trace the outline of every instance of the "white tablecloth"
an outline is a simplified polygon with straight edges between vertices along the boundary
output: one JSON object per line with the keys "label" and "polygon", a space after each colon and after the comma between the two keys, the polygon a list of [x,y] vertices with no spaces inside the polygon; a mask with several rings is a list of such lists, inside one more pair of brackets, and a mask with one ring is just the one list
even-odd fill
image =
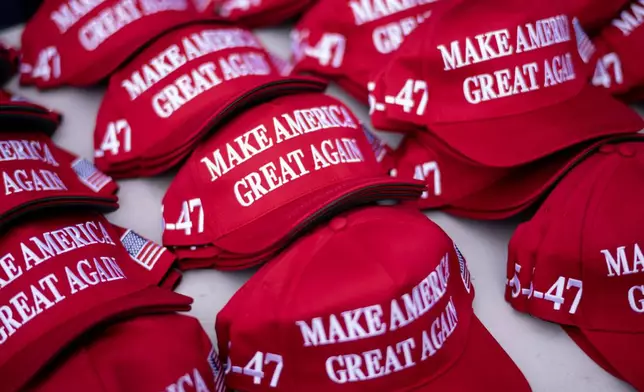
{"label": "white tablecloth", "polygon": [[[518,222],[480,222],[458,219],[439,212],[426,214],[444,229],[455,241],[468,261],[476,290],[475,313],[521,369],[535,392],[575,391],[632,391],[631,387],[606,373],[579,349],[560,327],[514,311],[504,300],[507,244]],[[34,88],[20,88],[16,78],[9,83],[7,89],[35,102],[59,111],[65,115],[64,122],[53,138],[57,144],[85,158],[93,159],[93,132],[97,111],[104,93],[103,86],[89,89],[65,88],[42,92]],[[108,216],[111,221],[160,242],[162,229],[160,211],[162,198],[172,179],[172,174],[160,177],[120,181],[120,209]],[[190,314],[199,319],[211,338],[215,341],[214,323],[217,313],[242,284],[252,276],[254,270],[234,273],[202,270],[187,272],[177,291],[193,297],[195,301]],[[287,59],[289,49],[288,28],[258,30],[259,36],[271,51]],[[352,108],[361,120],[368,122],[368,108],[349,97],[338,88],[332,86],[327,93],[340,98]],[[21,27],[17,27],[0,33],[0,41],[19,47]]]}

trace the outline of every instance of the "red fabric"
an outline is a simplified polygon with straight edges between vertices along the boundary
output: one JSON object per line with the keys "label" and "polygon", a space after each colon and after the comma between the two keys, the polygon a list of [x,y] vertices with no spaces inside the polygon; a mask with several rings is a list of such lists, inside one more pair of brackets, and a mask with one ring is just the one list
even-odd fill
{"label": "red fabric", "polygon": [[605,88],[612,94],[617,96],[626,101],[637,101],[641,95],[636,91],[644,87],[644,55],[638,50],[632,49],[644,46],[644,28],[641,23],[641,17],[644,13],[644,2],[634,1],[614,19],[602,29],[600,35],[594,40],[598,50],[592,60],[595,69],[591,81],[594,85]]}
{"label": "red fabric", "polygon": [[13,48],[7,46],[0,41],[0,84],[3,84],[11,78],[17,72],[19,61],[20,56],[19,51]]}
{"label": "red fabric", "polygon": [[141,0],[108,0],[99,2],[79,3],[69,4],[68,0],[50,0],[45,2],[27,24],[22,36],[22,50],[21,83],[42,88],[58,87],[64,85],[85,86],[95,84],[104,79],[151,39],[173,27],[196,19],[199,15],[191,0],[171,0],[162,2]]}
{"label": "red fabric", "polygon": [[612,19],[618,15],[620,11],[628,4],[630,0],[569,0],[568,2],[571,8],[572,14],[578,17],[583,27],[588,30],[594,32],[599,30],[609,24]]}
{"label": "red fabric", "polygon": [[0,120],[2,121],[3,129],[22,130],[38,130],[46,133],[51,136],[59,126],[62,120],[62,114],[29,101],[22,97],[15,95],[4,90],[0,90]]}
{"label": "red fabric", "polygon": [[[526,3],[509,0],[484,0],[473,3],[461,0],[455,0],[442,7],[403,44],[377,79],[372,94],[372,111],[381,113],[372,116],[373,125],[379,129],[403,132],[414,126],[422,126],[467,158],[484,165],[498,167],[510,167],[529,163],[579,143],[605,136],[638,132],[644,123],[636,113],[603,91],[587,85],[587,69],[579,54],[579,45],[587,41],[575,36],[576,29],[563,1],[554,0]],[[538,21],[542,24],[554,23],[558,28],[546,39],[532,42],[527,31],[535,29]],[[473,36],[489,34],[490,46],[481,48]],[[408,123],[398,130],[384,127]],[[381,121],[383,117],[390,119],[386,124]],[[471,50],[466,52],[468,38]]]}
{"label": "red fabric", "polygon": [[513,238],[509,246],[507,299],[516,309],[548,321],[576,328],[570,331],[582,349],[603,366],[640,390],[644,388],[644,378],[636,361],[644,347],[644,305],[644,289],[640,275],[644,270],[644,257],[641,252],[643,222],[638,212],[641,173],[644,169],[644,140],[606,145],[574,168],[554,189],[533,219],[522,225]]}
{"label": "red fabric", "polygon": [[172,289],[176,288],[180,282],[182,274],[174,269],[176,260],[176,256],[167,249],[156,243],[142,236],[130,229],[126,229],[112,224],[112,226],[116,232],[118,237],[130,255],[132,260],[137,264],[153,284]]}
{"label": "red fabric", "polygon": [[[419,212],[395,207],[367,207],[341,215],[304,236],[256,274],[236,293],[217,316],[216,327],[220,357],[233,370],[226,375],[228,388],[250,392],[275,390],[290,391],[458,391],[485,390],[529,391],[530,387],[520,371],[476,317],[472,308],[474,292],[466,262],[449,237],[436,225]],[[263,377],[254,378],[238,371],[253,359],[258,351],[266,358]],[[400,318],[391,313],[396,308],[400,309]],[[346,373],[353,363],[358,370]],[[381,242],[390,245],[373,247]]]}
{"label": "red fabric", "polygon": [[0,383],[5,391],[15,391],[20,389],[57,354],[85,332],[107,321],[127,316],[165,311],[188,310],[192,299],[154,286],[130,257],[105,219],[99,214],[72,214],[68,212],[49,214],[22,220],[20,224],[3,234],[0,245],[2,251],[0,273],[0,301],[2,312],[0,320],[0,339],[2,343],[0,354]]}
{"label": "red fabric", "polygon": [[241,263],[249,259],[265,258],[311,224],[349,206],[380,200],[418,197],[423,190],[422,182],[411,180],[399,180],[388,177],[376,161],[372,148],[359,121],[347,106],[336,99],[319,92],[281,97],[247,110],[227,123],[198,148],[179,172],[164,197],[164,246],[185,247],[214,245],[218,250]]}
{"label": "red fabric", "polygon": [[374,3],[370,1],[318,0],[300,19],[291,35],[294,61],[294,72],[311,73],[336,81],[357,99],[364,103],[368,102],[367,85],[376,72],[380,70],[409,34],[429,17],[438,0],[425,0],[393,3],[395,2]]}
{"label": "red fabric", "polygon": [[212,344],[197,319],[177,314],[162,314],[164,315],[142,316],[110,325],[102,331],[96,331],[87,337],[87,341],[73,346],[70,353],[58,359],[54,367],[35,378],[24,391],[54,392],[63,391],[128,391],[147,392],[170,391],[200,392],[215,391],[213,370],[210,364],[213,353]]}
{"label": "red fabric", "polygon": [[250,28],[257,28],[277,25],[300,14],[318,0],[214,0],[216,12],[220,17],[233,21]]}
{"label": "red fabric", "polygon": [[227,118],[248,105],[263,101],[270,97],[295,91],[322,91],[327,84],[316,78],[283,76],[257,38],[248,30],[217,22],[200,21],[183,26],[161,36],[144,50],[132,61],[112,76],[109,87],[98,114],[94,136],[96,165],[102,170],[119,178],[154,175],[166,171],[184,160],[206,134],[223,123]]}
{"label": "red fabric", "polygon": [[56,206],[89,206],[106,211],[112,211],[118,208],[118,199],[115,194],[119,186],[109,177],[100,172],[89,162],[55,146],[46,134],[38,132],[9,132],[1,131],[0,136],[0,169],[3,181],[3,189],[0,205],[1,226],[12,223],[18,216],[47,207]]}

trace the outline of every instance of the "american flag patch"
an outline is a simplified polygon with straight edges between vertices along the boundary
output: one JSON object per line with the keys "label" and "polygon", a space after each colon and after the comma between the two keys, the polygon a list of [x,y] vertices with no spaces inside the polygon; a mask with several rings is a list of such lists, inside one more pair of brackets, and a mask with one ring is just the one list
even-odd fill
{"label": "american flag patch", "polygon": [[213,348],[210,352],[209,355],[208,361],[213,372],[215,388],[215,392],[226,392],[225,377],[225,369],[221,363],[218,355]]}
{"label": "american flag patch", "polygon": [[72,162],[72,168],[82,183],[83,183],[95,192],[98,192],[113,180],[108,176],[100,171],[89,161],[83,158],[79,158]]}
{"label": "american flag patch", "polygon": [[151,272],[157,262],[166,250],[165,248],[153,242],[142,237],[133,231],[128,229],[120,238],[122,244],[133,259],[139,264]]}
{"label": "american flag patch", "polygon": [[588,63],[592,56],[595,52],[596,48],[588,36],[577,18],[573,18],[573,24],[575,32],[577,45],[580,56],[584,62],[584,63]]}
{"label": "american flag patch", "polygon": [[460,272],[464,286],[469,294],[471,287],[471,276],[464,257],[456,245],[454,243],[454,248],[458,259]]}
{"label": "american flag patch", "polygon": [[362,128],[366,137],[370,144],[375,155],[377,161],[380,163],[386,154],[386,145],[381,139],[374,135],[368,127],[363,123],[361,123]]}

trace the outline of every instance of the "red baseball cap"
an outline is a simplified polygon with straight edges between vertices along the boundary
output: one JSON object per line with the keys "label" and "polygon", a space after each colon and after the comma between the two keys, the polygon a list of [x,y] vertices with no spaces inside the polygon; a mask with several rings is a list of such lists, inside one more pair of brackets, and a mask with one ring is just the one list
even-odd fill
{"label": "red baseball cap", "polygon": [[621,12],[612,22],[602,29],[600,35],[594,40],[597,50],[592,60],[595,67],[592,79],[592,83],[597,86],[607,88],[610,93],[628,101],[628,93],[636,89],[644,87],[644,55],[637,50],[632,49],[644,46],[644,28],[637,21],[644,12],[644,4],[634,0],[629,7]]}
{"label": "red baseball cap", "polygon": [[506,298],[514,308],[545,320],[561,324],[580,347],[594,360],[613,374],[631,384],[638,390],[644,389],[644,378],[637,360],[644,347],[644,288],[640,274],[644,269],[641,248],[644,240],[638,193],[642,189],[641,174],[644,169],[644,143],[640,140],[616,144],[607,144],[572,170],[554,189],[532,220],[520,226],[510,242],[508,261],[508,284]]}
{"label": "red baseball cap", "polygon": [[330,0],[318,0],[302,17],[291,34],[294,68],[294,72],[315,74],[335,81],[349,93],[364,103],[368,102],[367,85],[375,71],[380,69],[400,46],[407,36],[430,16],[438,0],[427,0],[398,3],[383,3],[381,7],[374,6],[369,2]]}
{"label": "red baseball cap", "polygon": [[76,156],[55,146],[46,134],[38,132],[9,132],[1,131],[0,136],[0,167],[3,189],[0,205],[1,226],[11,223],[18,217],[26,213],[52,206],[86,206],[110,212],[118,208],[118,199],[115,194],[119,186],[108,176],[99,171],[87,160]]}
{"label": "red baseball cap", "polygon": [[50,88],[65,85],[85,86],[95,84],[107,77],[142,46],[158,35],[173,27],[193,20],[200,15],[191,0],[144,1],[140,0],[109,0],[78,3],[65,0],[50,0],[45,2],[27,24],[22,36],[22,47],[21,84],[35,85],[40,88]]}
{"label": "red baseball cap", "polygon": [[[628,107],[612,98],[606,91],[588,85],[585,65],[578,49],[587,39],[577,36],[578,24],[561,1],[553,0],[525,3],[512,0],[482,0],[475,3],[455,0],[435,9],[434,15],[407,39],[375,82],[372,103],[373,110],[383,111],[392,120],[423,126],[467,158],[487,166],[510,167],[531,162],[581,142],[605,136],[638,132],[642,127],[642,119]],[[381,116],[373,116],[374,127],[384,129],[378,120]]]}
{"label": "red baseball cap", "polygon": [[146,392],[173,391],[192,392],[215,391],[215,378],[212,363],[214,354],[210,340],[196,318],[177,314],[162,314],[158,315],[141,316],[112,324],[103,330],[98,330],[88,335],[85,341],[74,345],[66,355],[60,356],[53,367],[35,377],[24,390],[45,392],[74,391],[129,391]]}
{"label": "red baseball cap", "polygon": [[0,84],[3,84],[9,80],[16,72],[18,68],[20,54],[17,50],[6,45],[0,42]]}
{"label": "red baseball cap", "polygon": [[179,172],[164,197],[164,222],[163,244],[170,247],[214,246],[234,259],[246,259],[254,255],[264,259],[280,248],[296,234],[312,225],[315,220],[323,219],[348,207],[379,200],[419,197],[424,188],[421,182],[412,180],[398,180],[387,176],[376,160],[359,121],[346,105],[332,97],[318,92],[280,97],[249,109],[229,121],[197,149]]}
{"label": "red baseball cap", "polygon": [[29,101],[22,97],[0,89],[0,117],[3,129],[23,130],[38,130],[46,133],[51,136],[59,126],[62,120],[62,114]]}
{"label": "red baseball cap", "polygon": [[38,372],[66,347],[87,331],[108,321],[132,315],[183,310],[189,310],[192,299],[152,285],[119,242],[119,238],[110,233],[107,223],[102,216],[67,213],[50,214],[21,220],[20,224],[5,232],[0,239],[2,252],[0,259],[0,341],[2,345],[0,352],[0,385],[7,391],[19,390]]}
{"label": "red baseball cap", "polygon": [[609,24],[611,19],[618,15],[620,11],[631,1],[629,0],[570,0],[569,3],[572,14],[577,17],[584,28],[592,32],[598,31],[602,28]]}
{"label": "red baseball cap", "polygon": [[251,104],[265,100],[270,97],[295,91],[323,91],[327,84],[318,78],[284,76],[260,42],[250,30],[215,21],[196,21],[168,32],[157,39],[111,77],[109,87],[98,114],[95,133],[95,162],[101,170],[119,177],[161,173],[184,160],[205,135],[225,121],[227,117]]}
{"label": "red baseball cap", "polygon": [[[396,207],[367,207],[339,216],[305,236],[252,277],[232,298],[217,316],[216,327],[220,359],[226,366],[228,388],[247,392],[276,390],[317,392],[322,391],[448,391],[493,390],[529,391],[530,387],[520,371],[474,314],[472,306],[474,292],[466,262],[450,238],[436,225],[419,212]],[[261,352],[262,361],[257,360],[256,352]],[[262,362],[257,367],[245,365]],[[256,373],[244,372],[251,367]]]}
{"label": "red baseball cap", "polygon": [[233,21],[250,28],[256,28],[276,25],[286,21],[298,15],[303,11],[310,7],[316,0],[215,0],[216,13],[221,17]]}

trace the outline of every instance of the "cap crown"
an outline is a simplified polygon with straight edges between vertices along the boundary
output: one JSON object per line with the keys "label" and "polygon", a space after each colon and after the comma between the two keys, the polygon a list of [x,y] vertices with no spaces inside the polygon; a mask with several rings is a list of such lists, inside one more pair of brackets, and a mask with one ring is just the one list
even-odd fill
{"label": "cap crown", "polygon": [[[401,390],[429,382],[452,365],[463,351],[471,317],[473,292],[466,264],[447,235],[421,213],[397,208],[373,207],[355,211],[333,221],[300,240],[257,274],[236,294],[218,316],[216,325],[220,351],[228,360],[227,386],[244,391],[267,391],[275,387],[286,390],[328,391],[332,389],[346,391]],[[258,354],[277,364],[264,366],[264,376],[256,378],[241,370],[250,360],[252,366]],[[406,235],[412,229],[415,236]],[[389,246],[377,246],[386,242]]]}
{"label": "cap crown", "polygon": [[517,308],[550,321],[595,330],[633,332],[644,332],[644,288],[641,275],[644,271],[644,225],[637,197],[642,187],[640,179],[644,170],[644,143],[640,141],[608,145],[575,168],[559,183],[535,218],[521,227],[510,246],[506,298]]}

